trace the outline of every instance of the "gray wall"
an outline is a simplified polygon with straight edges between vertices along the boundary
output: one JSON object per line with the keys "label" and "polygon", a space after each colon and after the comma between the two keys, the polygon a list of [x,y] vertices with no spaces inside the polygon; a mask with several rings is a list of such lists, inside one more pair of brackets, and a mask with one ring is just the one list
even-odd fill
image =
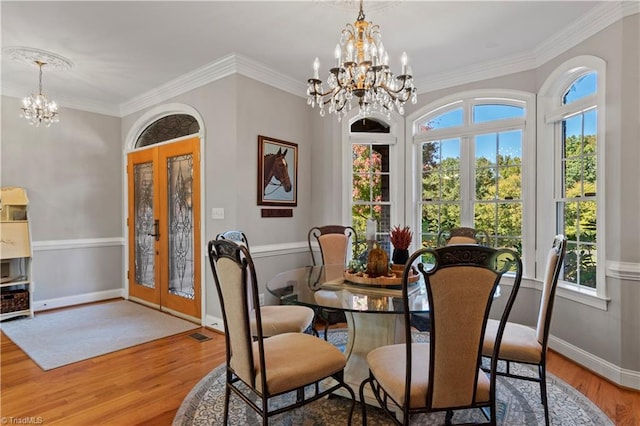
{"label": "gray wall", "polygon": [[[186,104],[196,109],[203,117],[205,128],[205,169],[203,177],[204,197],[204,244],[220,232],[231,229],[242,229],[247,235],[254,255],[260,286],[263,292],[266,280],[277,272],[310,263],[307,250],[303,248],[295,249],[291,255],[276,256],[269,254],[269,249],[260,246],[290,244],[306,241],[307,230],[311,227],[311,191],[310,187],[311,149],[312,136],[310,119],[311,115],[304,99],[237,74],[211,83],[166,101]],[[258,134],[298,144],[298,206],[293,209],[293,218],[261,218],[261,206],[257,206],[257,162]],[[204,273],[206,297],[206,315],[220,318],[221,314],[211,272],[207,263]],[[143,110],[122,119],[122,139],[124,140],[136,121],[148,110]],[[225,209],[224,220],[211,220],[210,212],[213,207]],[[267,295],[266,301],[276,302]]]}
{"label": "gray wall", "polygon": [[[20,186],[26,188],[29,201],[29,214],[33,245],[33,293],[35,309],[43,308],[41,301],[111,291],[109,294],[119,295],[122,287],[122,195],[123,169],[119,118],[65,108],[60,109],[60,122],[48,128],[30,126],[26,120],[19,118],[21,102],[15,98],[2,96],[2,140],[0,186]],[[88,241],[92,248],[78,248],[87,246]]]}

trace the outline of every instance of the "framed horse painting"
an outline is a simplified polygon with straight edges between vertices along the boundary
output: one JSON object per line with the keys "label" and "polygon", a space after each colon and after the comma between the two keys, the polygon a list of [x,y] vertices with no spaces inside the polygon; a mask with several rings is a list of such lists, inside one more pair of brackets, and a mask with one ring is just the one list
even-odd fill
{"label": "framed horse painting", "polygon": [[273,206],[297,206],[297,180],[298,158],[298,144],[258,135],[258,191],[257,204]]}

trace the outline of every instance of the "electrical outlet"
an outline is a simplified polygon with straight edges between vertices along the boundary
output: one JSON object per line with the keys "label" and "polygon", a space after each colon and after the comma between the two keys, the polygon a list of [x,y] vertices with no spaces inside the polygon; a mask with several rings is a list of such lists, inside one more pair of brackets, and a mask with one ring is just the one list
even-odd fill
{"label": "electrical outlet", "polygon": [[212,208],[211,213],[211,218],[214,219],[224,219],[224,208]]}
{"label": "electrical outlet", "polygon": [[264,306],[265,302],[265,297],[264,293],[260,293],[259,296],[259,304],[260,306]]}

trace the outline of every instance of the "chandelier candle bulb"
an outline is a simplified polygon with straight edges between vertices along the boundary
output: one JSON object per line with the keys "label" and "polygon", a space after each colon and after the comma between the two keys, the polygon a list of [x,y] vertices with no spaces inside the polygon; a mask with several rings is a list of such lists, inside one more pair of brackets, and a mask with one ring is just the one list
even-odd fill
{"label": "chandelier candle bulb", "polygon": [[313,78],[317,80],[319,79],[319,59],[320,58],[316,57],[313,63],[313,68],[314,72],[313,74]]}
{"label": "chandelier candle bulb", "polygon": [[402,65],[402,75],[407,75],[407,68],[408,58],[406,52],[403,52],[402,55],[401,59]]}

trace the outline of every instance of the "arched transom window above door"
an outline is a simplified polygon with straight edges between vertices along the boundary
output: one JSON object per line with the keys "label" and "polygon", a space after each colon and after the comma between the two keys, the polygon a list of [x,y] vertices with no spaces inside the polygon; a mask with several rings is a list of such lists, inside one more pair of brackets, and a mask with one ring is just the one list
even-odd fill
{"label": "arched transom window above door", "polygon": [[139,148],[198,133],[201,127],[195,117],[187,114],[173,114],[161,118],[155,121],[146,128],[142,132],[136,141],[135,147]]}

